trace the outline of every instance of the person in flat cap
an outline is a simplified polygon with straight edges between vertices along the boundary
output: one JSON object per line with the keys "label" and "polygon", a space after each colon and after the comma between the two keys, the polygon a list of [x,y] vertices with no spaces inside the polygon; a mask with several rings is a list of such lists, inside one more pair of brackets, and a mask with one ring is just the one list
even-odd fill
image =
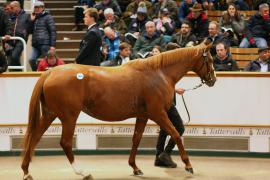
{"label": "person in flat cap", "polygon": [[258,51],[259,56],[258,59],[252,61],[243,69],[246,71],[263,72],[270,72],[270,49],[269,47],[265,47],[263,48],[259,48]]}
{"label": "person in flat cap", "polygon": [[195,3],[191,9],[191,12],[187,15],[186,20],[190,23],[192,32],[197,38],[198,41],[202,41],[204,38],[208,36],[208,27],[209,23],[206,12],[203,9],[201,4],[199,3]]}
{"label": "person in flat cap", "polygon": [[48,50],[50,50],[54,51],[56,46],[56,31],[55,22],[53,16],[48,13],[50,12],[45,11],[45,7],[43,2],[37,0],[34,4],[34,10],[32,14],[31,13],[30,33],[32,33],[32,51],[29,59],[32,70],[35,71],[37,70],[37,59],[42,56],[44,56],[47,54]]}

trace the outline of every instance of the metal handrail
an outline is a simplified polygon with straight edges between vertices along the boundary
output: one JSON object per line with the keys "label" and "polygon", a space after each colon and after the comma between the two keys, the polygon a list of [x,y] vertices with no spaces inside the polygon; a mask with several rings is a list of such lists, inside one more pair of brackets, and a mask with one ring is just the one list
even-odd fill
{"label": "metal handrail", "polygon": [[26,47],[27,48],[25,40],[23,38],[15,36],[11,36],[13,37],[9,37],[11,38],[7,40],[3,37],[0,37],[0,40],[6,40],[4,41],[15,40],[20,40],[23,44],[23,65],[21,66],[8,66],[8,69],[23,69],[24,72],[26,72],[27,62],[27,51]]}

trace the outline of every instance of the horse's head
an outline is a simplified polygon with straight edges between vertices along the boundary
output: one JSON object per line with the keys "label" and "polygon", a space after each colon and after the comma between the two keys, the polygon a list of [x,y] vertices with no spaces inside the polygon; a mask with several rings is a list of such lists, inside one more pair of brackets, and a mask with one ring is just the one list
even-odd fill
{"label": "horse's head", "polygon": [[203,46],[198,54],[199,61],[196,63],[196,67],[194,68],[194,72],[198,74],[198,75],[201,79],[202,83],[204,83],[208,85],[210,87],[214,86],[216,79],[216,77],[213,65],[213,59],[210,53],[210,48],[212,47],[212,43],[208,40],[206,40],[203,42]]}

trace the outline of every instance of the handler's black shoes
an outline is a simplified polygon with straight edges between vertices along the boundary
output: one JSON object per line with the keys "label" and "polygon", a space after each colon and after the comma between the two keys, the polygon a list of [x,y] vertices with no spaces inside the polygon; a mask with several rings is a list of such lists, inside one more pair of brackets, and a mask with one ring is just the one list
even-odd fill
{"label": "handler's black shoes", "polygon": [[171,157],[168,153],[164,152],[162,152],[158,157],[158,159],[161,163],[162,164],[166,165],[162,167],[172,168],[176,168],[177,166],[178,165],[174,162],[173,161]]}
{"label": "handler's black shoes", "polygon": [[156,157],[154,165],[157,166],[162,167],[166,167],[166,165],[158,158],[160,157]]}

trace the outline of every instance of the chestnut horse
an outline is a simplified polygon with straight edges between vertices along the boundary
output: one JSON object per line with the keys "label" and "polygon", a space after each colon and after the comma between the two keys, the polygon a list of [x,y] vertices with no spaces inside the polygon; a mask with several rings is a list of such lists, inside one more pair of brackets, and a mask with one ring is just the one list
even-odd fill
{"label": "chestnut horse", "polygon": [[29,121],[24,143],[24,148],[23,161],[21,166],[24,172],[24,179],[32,179],[28,170],[32,155],[37,144],[44,133],[57,116],[62,124],[62,134],[60,144],[64,151],[76,174],[82,175],[84,179],[92,179],[91,175],[83,171],[76,165],[72,149],[72,140],[77,119],[81,111],[97,119],[105,121],[121,121],[133,117],[137,117],[133,139],[133,143],[128,163],[133,168],[133,172],[136,176],[144,173],[136,166],[135,159],[137,149],[148,119],[151,119],[167,132],[175,141],[177,145],[186,170],[193,173],[192,167],[183,145],[179,134],[173,126],[167,115],[167,111],[171,104],[174,94],[175,84],[189,71],[193,71],[198,74],[202,81],[209,86],[213,86],[216,80],[216,78],[213,67],[213,60],[209,52],[210,44],[206,41],[197,46],[189,48],[171,50],[142,60],[134,60],[121,66],[111,67],[102,67],[71,64],[56,67],[43,73],[37,82],[32,93],[29,110]]}

